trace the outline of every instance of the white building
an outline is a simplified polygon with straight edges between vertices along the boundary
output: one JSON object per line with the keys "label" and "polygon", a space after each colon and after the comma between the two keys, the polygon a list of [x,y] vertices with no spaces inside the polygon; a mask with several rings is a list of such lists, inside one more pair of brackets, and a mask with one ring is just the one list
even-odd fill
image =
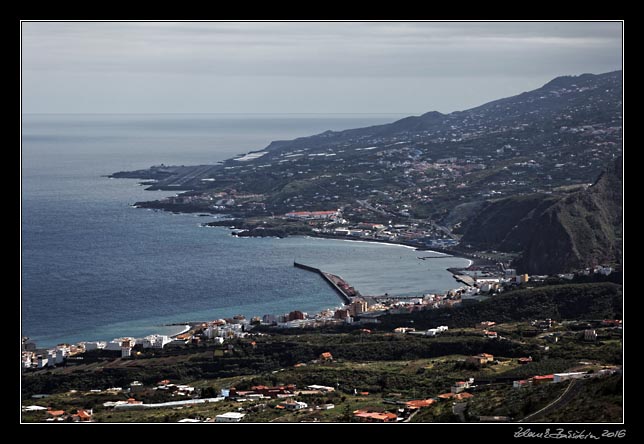
{"label": "white building", "polygon": [[318,385],[309,385],[305,387],[307,388],[305,389],[312,390],[318,390],[321,392],[334,392],[335,390],[335,388],[334,387]]}
{"label": "white building", "polygon": [[279,405],[283,407],[284,409],[289,410],[299,410],[304,409],[308,407],[308,404],[303,402],[297,401],[285,401],[279,404]]}
{"label": "white building", "polygon": [[38,355],[37,360],[37,368],[43,368],[48,365],[48,360],[46,356]]}
{"label": "white building", "polygon": [[86,351],[90,351],[100,349],[104,349],[106,345],[107,344],[103,341],[95,341],[91,342],[87,342],[83,343],[84,346]]}
{"label": "white building", "polygon": [[162,348],[170,342],[172,341],[168,336],[155,334],[156,335],[151,335],[144,337],[142,344],[143,348]]}
{"label": "white building", "polygon": [[600,274],[608,276],[609,275],[613,272],[613,269],[611,267],[597,266],[594,270],[594,272]]}
{"label": "white building", "polygon": [[435,336],[442,332],[449,330],[447,326],[439,326],[439,327],[432,329],[428,329],[425,333],[426,336]]}
{"label": "white building", "polygon": [[553,382],[556,383],[561,382],[572,379],[578,379],[583,378],[586,373],[584,372],[570,372],[568,373],[555,373],[554,376]]}
{"label": "white building", "polygon": [[271,314],[264,314],[262,318],[262,323],[267,324],[272,324],[277,322],[277,319],[275,315]]}
{"label": "white building", "polygon": [[132,348],[130,347],[121,347],[121,357],[124,358],[131,357],[132,352]]}
{"label": "white building", "polygon": [[215,416],[215,422],[224,423],[235,423],[240,422],[245,415],[244,413],[232,412],[229,412]]}
{"label": "white building", "polygon": [[59,364],[63,363],[64,359],[66,355],[64,349],[57,349],[55,352],[55,356],[54,361],[55,359],[55,364]]}
{"label": "white building", "polygon": [[218,326],[213,324],[212,324],[208,326],[204,332],[204,335],[209,339],[211,339],[219,336],[220,330]]}
{"label": "white building", "polygon": [[22,357],[22,367],[25,368],[30,368],[32,365],[32,360],[31,355],[27,354],[23,354]]}
{"label": "white building", "polygon": [[104,349],[112,351],[121,350],[121,341],[116,339],[110,341],[105,345]]}

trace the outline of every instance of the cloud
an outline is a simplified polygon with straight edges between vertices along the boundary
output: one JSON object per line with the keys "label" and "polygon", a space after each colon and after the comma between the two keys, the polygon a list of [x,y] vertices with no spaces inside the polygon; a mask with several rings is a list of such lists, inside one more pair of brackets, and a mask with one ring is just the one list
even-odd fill
{"label": "cloud", "polygon": [[[28,96],[35,83],[46,96],[51,79],[67,75],[82,79],[85,85],[93,84],[92,78],[100,78],[118,92],[119,81],[127,90],[127,80],[139,75],[154,77],[155,83],[164,94],[185,94],[185,84],[208,84],[217,90],[216,83],[230,77],[254,78],[258,85],[269,88],[276,77],[296,79],[310,78],[309,85],[316,79],[345,79],[348,89],[367,79],[381,79],[391,86],[390,79],[424,79],[428,82],[451,78],[494,78],[496,84],[500,78],[548,78],[556,75],[615,70],[621,66],[621,22],[554,22],[544,23],[522,22],[181,22],[23,22],[22,27],[22,43],[24,95]],[[87,86],[85,94],[99,94]],[[380,88],[378,94],[389,94]]]}

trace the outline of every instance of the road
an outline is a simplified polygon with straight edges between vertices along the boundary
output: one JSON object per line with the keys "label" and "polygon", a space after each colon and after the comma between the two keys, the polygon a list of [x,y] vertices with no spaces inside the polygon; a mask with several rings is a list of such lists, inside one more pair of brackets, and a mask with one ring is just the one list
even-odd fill
{"label": "road", "polygon": [[577,381],[574,379],[572,379],[568,386],[560,396],[552,402],[538,411],[528,415],[518,422],[526,422],[532,420],[536,417],[546,414],[550,413],[552,411],[562,407],[572,400],[576,394],[576,390],[572,389],[575,387]]}

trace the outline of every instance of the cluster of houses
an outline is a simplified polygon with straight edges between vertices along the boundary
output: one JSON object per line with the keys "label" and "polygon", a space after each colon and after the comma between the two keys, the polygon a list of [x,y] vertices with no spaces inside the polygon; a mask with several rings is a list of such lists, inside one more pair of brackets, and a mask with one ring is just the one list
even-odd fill
{"label": "cluster of houses", "polygon": [[[252,387],[248,390],[238,390],[233,387],[227,390],[222,390],[222,395],[229,399],[237,401],[247,401],[267,399],[277,399],[281,398],[290,399],[296,396],[307,395],[319,395],[331,393],[335,391],[334,387],[319,385],[309,385],[302,389],[298,389],[295,384],[287,384],[289,385],[271,386],[267,386],[261,385]],[[307,407],[306,405],[302,406],[303,403],[296,405],[286,403],[281,408],[298,410]],[[327,359],[332,359],[329,354]]]}
{"label": "cluster of houses", "polygon": [[35,405],[31,405],[22,407],[22,412],[31,412],[44,411],[47,417],[44,421],[49,422],[93,422],[93,409],[77,409],[75,413],[71,413],[64,410],[55,410],[50,407],[46,407]]}
{"label": "cluster of houses", "polygon": [[27,341],[23,341],[22,360],[22,368],[26,369],[33,368],[39,369],[59,365],[65,362],[68,358],[79,354],[96,350],[103,350],[120,352],[120,357],[131,357],[134,346],[139,345],[143,348],[161,348],[177,340],[165,335],[154,334],[141,338],[126,337],[114,339],[110,341],[85,341],[74,345],[66,344],[60,344],[51,349],[46,350],[38,353],[34,350],[27,349],[26,345]]}
{"label": "cluster of houses", "polygon": [[403,334],[412,334],[428,336],[436,336],[443,332],[448,331],[449,328],[446,326],[440,326],[435,328],[434,328],[423,331],[417,332],[415,328],[411,327],[398,327],[393,330],[394,333]]}

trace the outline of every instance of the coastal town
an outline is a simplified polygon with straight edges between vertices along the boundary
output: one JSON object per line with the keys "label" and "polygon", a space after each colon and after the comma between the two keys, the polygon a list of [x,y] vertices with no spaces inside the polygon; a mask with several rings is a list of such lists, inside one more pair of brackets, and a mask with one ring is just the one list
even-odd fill
{"label": "coastal town", "polygon": [[372,424],[439,424],[459,427],[450,440],[557,439],[621,439],[637,432],[626,422],[624,364],[624,127],[623,20],[357,20],[33,20],[20,18],[20,341],[19,424],[215,424],[345,424],[361,433]]}
{"label": "coastal town", "polygon": [[[52,406],[52,400],[60,399],[60,395],[38,394],[23,402],[23,413],[46,422],[84,422],[103,421],[111,417],[139,412],[172,411],[178,422],[244,422],[257,420],[317,422],[337,418],[328,412],[343,407],[343,419],[355,422],[408,422],[425,409],[447,409],[456,417],[464,421],[463,412],[480,396],[486,397],[504,387],[512,391],[532,390],[549,384],[566,387],[566,394],[578,380],[603,379],[621,375],[622,367],[595,360],[580,361],[569,371],[561,371],[548,374],[530,374],[522,378],[498,377],[499,370],[528,369],[535,364],[532,356],[502,357],[485,352],[474,355],[446,357],[438,360],[423,361],[427,367],[452,365],[461,374],[478,374],[480,378],[470,377],[460,380],[456,379],[442,391],[420,398],[393,392],[385,396],[370,392],[368,386],[337,381],[333,386],[313,381],[302,387],[292,381],[274,385],[240,383],[248,388],[224,386],[217,392],[200,382],[196,386],[166,379],[150,384],[135,380],[122,387],[98,387],[87,390],[70,390],[67,396],[93,399],[93,407],[65,410]],[[101,343],[82,343],[72,347],[56,347],[67,360],[52,365],[71,368],[81,363],[85,353],[103,351],[102,365],[122,365],[131,360],[143,359],[147,349],[173,349],[180,341],[182,348],[208,343],[214,345],[214,359],[226,359],[227,355],[233,356],[241,346],[251,350],[266,346],[267,334],[253,331],[253,323],[241,317],[195,325],[188,334],[179,335],[174,341],[166,337],[148,337],[141,341],[127,338]],[[555,322],[551,319],[536,319],[529,324],[535,329],[540,347],[546,352],[554,344],[572,341],[591,345],[599,340],[621,336],[622,321],[610,319],[588,323]],[[389,334],[422,338],[427,342],[440,335],[477,335],[483,338],[492,350],[499,341],[515,342],[506,325],[484,321],[467,328],[461,328],[454,332],[445,325],[419,332],[412,328],[397,327]],[[308,361],[298,361],[289,371],[283,368],[270,372],[279,378],[288,378],[289,372],[342,369],[349,364],[327,351]],[[509,422],[515,418],[496,415],[478,415],[478,422]],[[559,403],[559,398],[541,410],[554,410]],[[363,327],[361,335],[376,334]],[[342,404],[360,407],[349,411]],[[298,317],[298,313],[290,313],[289,317]],[[578,324],[589,328],[578,330]]]}
{"label": "coastal town", "polygon": [[[603,378],[621,374],[621,366],[595,360],[581,361],[565,371],[527,374],[520,378],[494,377],[500,368],[507,370],[529,368],[534,362],[530,355],[511,358],[484,353],[442,359],[442,366],[447,363],[479,376],[455,381],[443,391],[420,399],[393,394],[374,403],[368,387],[335,385],[312,380],[300,390],[297,383],[287,381],[277,386],[255,385],[243,390],[233,386],[221,387],[219,392],[165,379],[151,386],[135,380],[126,387],[97,387],[84,392],[98,400],[103,399],[99,407],[89,406],[69,411],[57,408],[48,402],[49,395],[34,395],[23,403],[23,413],[47,422],[96,422],[95,408],[102,413],[97,416],[102,422],[109,412],[186,411],[177,422],[244,422],[258,420],[321,421],[320,414],[337,408],[338,397],[352,397],[357,408],[348,413],[343,409],[343,419],[355,422],[410,422],[423,410],[449,408],[454,416],[459,418],[480,392],[500,383],[517,390],[549,384],[571,384],[580,379]],[[154,334],[142,338],[124,337],[106,341],[86,341],[75,344],[60,344],[48,350],[39,349],[29,338],[23,338],[22,364],[23,372],[33,373],[55,369],[64,371],[96,362],[119,366],[149,358],[157,353],[173,353],[192,348],[206,347],[212,350],[214,360],[236,356],[241,348],[258,349],[277,332],[291,330],[310,332],[326,328],[349,328],[363,336],[377,335],[383,316],[411,314],[428,310],[451,309],[496,298],[503,293],[553,279],[564,281],[581,278],[607,278],[615,271],[609,267],[600,266],[573,274],[554,276],[536,276],[518,275],[515,270],[499,266],[471,266],[451,272],[462,285],[441,294],[429,294],[403,298],[387,295],[363,295],[341,277],[307,265],[295,263],[296,267],[319,274],[337,293],[342,303],[340,307],[310,314],[295,310],[284,314],[247,317],[242,315],[205,322],[187,322],[181,332],[173,336]],[[578,322],[535,319],[526,327],[534,330],[536,351],[547,354],[553,344],[570,343],[592,344],[602,339],[621,340],[622,321],[613,319]],[[515,343],[516,326],[483,320],[466,328],[450,328],[444,324],[424,329],[408,325],[392,328],[388,334],[428,341],[438,338],[475,337],[488,342],[490,350],[496,350],[500,342]],[[314,359],[295,363],[293,370],[338,367],[344,360],[325,350]],[[503,415],[478,415],[479,422],[508,422],[514,419]],[[188,413],[204,408],[209,414]],[[71,390],[71,396],[81,395],[78,390]],[[279,375],[283,369],[271,372]]]}
{"label": "coastal town", "polygon": [[[608,277],[615,271],[612,267],[602,265],[572,273],[560,274],[556,276],[517,274],[516,269],[506,268],[503,263],[490,264],[490,260],[483,257],[477,261],[488,265],[471,265],[467,268],[450,269],[456,281],[462,284],[441,294],[426,294],[404,297],[386,294],[380,295],[363,295],[341,277],[304,264],[294,263],[295,267],[319,274],[339,296],[342,303],[340,307],[327,309],[317,313],[305,313],[295,309],[289,313],[256,315],[248,319],[243,315],[203,323],[187,321],[181,332],[172,336],[155,334],[139,338],[127,337],[117,338],[110,341],[84,341],[77,344],[60,344],[53,348],[36,351],[37,344],[23,337],[22,369],[41,369],[62,364],[75,356],[88,351],[99,350],[119,352],[121,358],[131,357],[134,349],[164,348],[165,346],[184,345],[192,341],[211,340],[220,345],[228,338],[244,338],[255,326],[267,326],[281,329],[310,328],[348,324],[362,325],[377,324],[380,316],[392,314],[404,314],[427,310],[453,307],[463,304],[484,301],[508,289],[524,286],[529,282],[543,283],[549,279],[572,280],[577,276],[586,277],[594,275]],[[340,212],[320,211],[311,213],[307,212],[289,213],[285,217],[333,224],[339,217]],[[392,233],[382,224],[363,224],[359,232],[347,231],[346,236],[371,237],[378,240],[379,233],[389,237]],[[432,336],[447,330],[446,325],[427,330],[424,334]],[[418,260],[442,258],[434,254],[446,254],[430,251],[433,255],[418,256]]]}

